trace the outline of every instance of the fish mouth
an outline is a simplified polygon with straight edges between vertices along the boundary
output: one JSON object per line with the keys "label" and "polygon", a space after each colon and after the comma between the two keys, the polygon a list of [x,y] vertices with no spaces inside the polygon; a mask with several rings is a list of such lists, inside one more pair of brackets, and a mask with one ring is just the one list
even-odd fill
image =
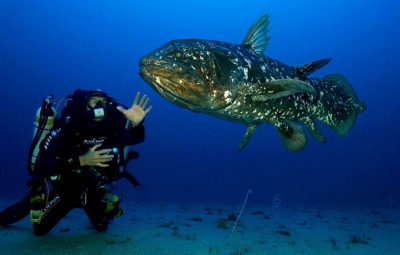
{"label": "fish mouth", "polygon": [[140,76],[158,93],[163,97],[172,102],[185,108],[188,108],[195,111],[201,108],[204,97],[207,93],[205,84],[199,76],[189,71],[184,67],[176,63],[145,57],[140,62]]}
{"label": "fish mouth", "polygon": [[183,99],[167,86],[167,84],[173,84],[173,81],[170,80],[166,78],[160,77],[156,77],[152,74],[151,70],[150,72],[145,70],[146,69],[141,69],[140,74],[141,77],[149,84],[150,84],[153,89],[163,97],[172,102],[184,105],[192,105],[187,101]]}

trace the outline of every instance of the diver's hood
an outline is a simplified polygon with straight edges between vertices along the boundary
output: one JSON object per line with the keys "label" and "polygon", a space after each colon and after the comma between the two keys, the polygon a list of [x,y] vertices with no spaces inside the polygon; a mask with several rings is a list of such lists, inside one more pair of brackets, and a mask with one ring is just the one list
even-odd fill
{"label": "diver's hood", "polygon": [[107,98],[109,98],[109,96],[104,92],[100,90],[86,90],[88,91],[84,91],[85,95],[85,100],[87,101],[92,97],[97,96]]}
{"label": "diver's hood", "polygon": [[[118,114],[116,107],[118,105],[115,100],[102,91],[96,90],[91,90],[87,91],[78,89],[71,95],[67,99],[66,105],[61,114],[62,123],[70,128],[75,132],[83,131],[104,133],[111,128]],[[88,107],[88,100],[94,96],[98,96],[106,99],[106,103],[104,104],[99,100],[94,107]],[[105,118],[100,121],[96,121],[96,118]]]}

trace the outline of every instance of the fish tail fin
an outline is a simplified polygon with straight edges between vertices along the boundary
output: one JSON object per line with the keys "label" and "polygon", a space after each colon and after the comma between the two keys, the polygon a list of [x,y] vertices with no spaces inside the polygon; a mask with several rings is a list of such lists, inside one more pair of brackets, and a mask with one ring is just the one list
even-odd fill
{"label": "fish tail fin", "polygon": [[336,134],[343,137],[347,135],[355,124],[358,114],[366,110],[366,104],[360,102],[355,91],[345,77],[339,74],[332,74],[325,76],[322,80],[322,86],[320,94],[322,104],[327,113],[325,117],[320,120],[332,128]]}

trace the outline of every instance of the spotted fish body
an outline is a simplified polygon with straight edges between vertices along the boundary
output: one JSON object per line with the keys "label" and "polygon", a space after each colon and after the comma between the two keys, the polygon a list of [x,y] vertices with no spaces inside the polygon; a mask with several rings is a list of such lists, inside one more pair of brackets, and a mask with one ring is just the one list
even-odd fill
{"label": "spotted fish body", "polygon": [[269,16],[262,16],[252,26],[242,44],[233,44],[219,41],[190,39],[184,40],[175,40],[168,43],[141,59],[140,66],[141,76],[162,96],[173,103],[192,111],[205,113],[220,118],[245,124],[247,131],[240,145],[240,149],[244,148],[250,139],[252,134],[260,124],[267,123],[274,125],[277,129],[284,146],[291,151],[298,151],[304,148],[306,144],[306,137],[303,127],[294,123],[302,123],[309,131],[313,138],[322,144],[326,141],[314,121],[318,120],[330,126],[340,136],[346,135],[354,124],[357,114],[365,110],[365,105],[359,101],[354,91],[346,79],[339,74],[332,74],[319,79],[306,77],[311,73],[327,64],[330,59],[323,59],[298,67],[293,67],[268,57],[262,54],[268,43],[269,39],[267,35],[269,20]]}

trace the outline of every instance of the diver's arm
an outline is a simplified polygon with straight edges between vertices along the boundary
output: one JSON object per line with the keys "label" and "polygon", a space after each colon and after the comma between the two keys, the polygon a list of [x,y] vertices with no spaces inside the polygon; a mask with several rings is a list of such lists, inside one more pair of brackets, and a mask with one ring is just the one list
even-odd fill
{"label": "diver's arm", "polygon": [[53,131],[48,135],[43,140],[40,145],[40,151],[36,161],[33,175],[38,178],[42,178],[61,174],[74,169],[78,169],[81,167],[79,158],[79,154],[74,152],[75,144],[75,140],[73,136],[68,134],[60,128]]}
{"label": "diver's arm", "polygon": [[141,143],[144,141],[145,137],[145,132],[144,121],[143,119],[140,123],[135,126],[124,128],[118,132],[118,134],[116,138],[116,144],[127,146]]}

